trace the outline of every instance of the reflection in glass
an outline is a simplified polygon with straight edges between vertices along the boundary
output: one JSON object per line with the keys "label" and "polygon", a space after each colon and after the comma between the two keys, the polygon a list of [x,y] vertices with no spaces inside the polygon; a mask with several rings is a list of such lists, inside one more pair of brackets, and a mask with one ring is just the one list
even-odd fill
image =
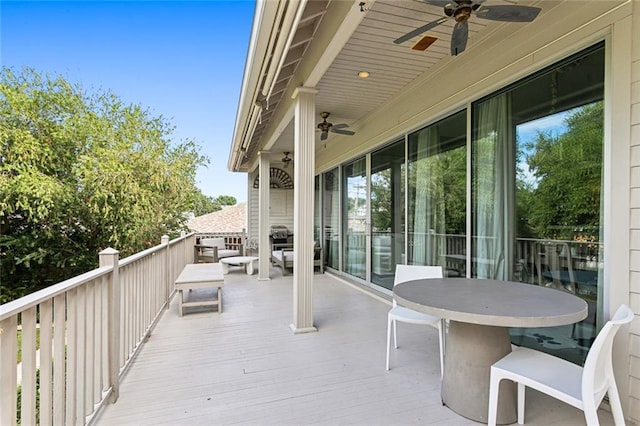
{"label": "reflection in glass", "polygon": [[[322,243],[320,238],[321,234],[321,206],[320,179],[320,175],[316,175],[314,178],[314,224],[313,237],[315,245],[321,245]],[[324,262],[324,258],[322,261]]]}
{"label": "reflection in glass", "polygon": [[366,161],[364,157],[347,165],[343,166],[344,196],[344,208],[345,216],[343,226],[344,243],[343,268],[344,272],[355,276],[364,279],[366,278],[366,228],[367,210],[368,206],[367,199],[366,166]]}
{"label": "reflection in glass", "polygon": [[371,227],[371,281],[375,284],[392,290],[396,263],[404,263],[404,199],[405,165],[404,141],[400,141],[371,154]]}
{"label": "reflection in glass", "polygon": [[410,135],[408,149],[409,160],[408,165],[408,263],[419,265],[442,265],[448,276],[465,276],[466,196],[466,112],[463,111]]}
{"label": "reflection in glass", "polygon": [[325,265],[338,270],[339,266],[340,213],[339,169],[336,168],[323,174],[323,186],[324,190],[323,197],[324,229],[324,247]]}

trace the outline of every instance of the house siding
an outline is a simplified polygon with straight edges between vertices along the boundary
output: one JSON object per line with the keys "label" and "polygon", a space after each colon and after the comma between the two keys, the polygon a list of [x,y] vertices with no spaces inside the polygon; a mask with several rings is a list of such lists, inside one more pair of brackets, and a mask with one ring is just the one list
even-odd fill
{"label": "house siding", "polygon": [[[275,189],[270,189],[270,216],[269,225],[279,225],[286,226],[293,233],[294,199],[293,190]],[[248,238],[257,241],[259,237],[259,189],[253,187],[253,182],[258,173],[257,169],[255,172],[249,174],[249,201],[248,205],[249,213]],[[293,182],[294,179],[293,173],[288,173]]]}
{"label": "house siding", "polygon": [[[630,109],[631,125],[630,156],[631,160],[630,181],[630,275],[629,299],[630,305],[636,313],[640,311],[640,0],[634,0],[632,12],[631,69],[631,102]],[[629,330],[629,384],[628,419],[640,425],[640,327],[636,321]]]}

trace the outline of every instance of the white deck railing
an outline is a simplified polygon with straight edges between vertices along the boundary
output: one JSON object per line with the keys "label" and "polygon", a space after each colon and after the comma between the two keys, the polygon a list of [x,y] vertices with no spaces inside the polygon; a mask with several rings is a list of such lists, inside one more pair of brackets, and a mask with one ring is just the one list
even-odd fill
{"label": "white deck railing", "polygon": [[[194,233],[171,241],[164,236],[160,245],[120,260],[116,250],[107,249],[100,253],[100,267],[94,270],[0,306],[0,425],[27,424],[55,425],[88,423],[104,403],[117,401],[120,378],[161,314],[168,306],[174,290],[174,280],[186,264],[193,262]],[[21,364],[16,358],[21,352]]]}

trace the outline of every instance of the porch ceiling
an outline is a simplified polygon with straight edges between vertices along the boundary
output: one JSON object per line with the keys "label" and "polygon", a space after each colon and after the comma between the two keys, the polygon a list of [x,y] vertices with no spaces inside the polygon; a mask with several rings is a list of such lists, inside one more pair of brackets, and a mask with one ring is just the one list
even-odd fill
{"label": "porch ceiling", "polygon": [[[349,124],[351,130],[358,131],[358,121],[398,94],[411,82],[435,69],[453,65],[459,57],[451,57],[449,52],[454,20],[450,19],[431,30],[397,46],[393,41],[411,30],[444,16],[442,7],[428,4],[421,0],[371,0],[364,2],[364,11],[347,38],[343,40],[344,45],[336,55],[329,55],[330,64],[314,85],[318,92],[316,99],[316,111],[320,122],[319,112],[327,111],[331,113],[328,122]],[[293,36],[294,41],[289,48],[268,101],[264,102],[255,127],[251,128],[248,116],[244,128],[236,126],[229,164],[230,170],[247,171],[255,167],[257,151],[268,150],[274,153],[274,159],[282,157],[282,151],[293,151],[293,129],[291,92],[295,87],[308,84],[309,68],[318,66],[319,59],[326,60],[326,52],[336,47],[328,43],[324,57],[308,58],[316,45],[335,35],[329,31],[335,31],[335,15],[325,18],[333,9],[346,2],[333,1],[307,2],[303,16]],[[531,24],[504,23],[472,17],[469,21],[469,39],[467,51],[486,47],[481,41],[491,37],[495,30],[506,25],[519,26]],[[517,4],[541,7],[542,11],[536,20],[541,20],[561,2],[534,0],[530,1],[522,0]],[[436,41],[424,51],[410,49],[424,34],[435,37]],[[348,12],[339,17],[346,22],[360,1],[355,1]],[[367,79],[358,78],[358,71],[366,71],[371,74]],[[484,0],[491,5],[505,4],[505,0]],[[242,88],[246,93],[260,93],[249,88]],[[320,132],[316,137],[316,146],[320,145]],[[256,103],[253,99],[245,98],[244,102]],[[329,133],[329,140],[335,135]],[[259,102],[263,99],[258,95]]]}

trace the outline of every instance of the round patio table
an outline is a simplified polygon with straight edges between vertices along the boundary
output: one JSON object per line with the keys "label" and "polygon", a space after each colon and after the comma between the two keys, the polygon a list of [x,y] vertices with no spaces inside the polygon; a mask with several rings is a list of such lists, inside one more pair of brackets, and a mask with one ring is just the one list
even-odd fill
{"label": "round patio table", "polygon": [[[410,281],[396,285],[393,291],[396,301],[401,305],[423,313],[450,320],[445,342],[445,366],[441,392],[442,402],[458,414],[470,419],[486,423],[488,411],[490,368],[492,364],[511,352],[511,346],[508,327],[545,327],[572,324],[587,317],[587,302],[573,295],[562,291],[529,284],[504,281],[463,278],[442,278]],[[507,424],[516,422],[516,388],[514,383],[503,380],[501,384],[497,419],[499,424]]]}

